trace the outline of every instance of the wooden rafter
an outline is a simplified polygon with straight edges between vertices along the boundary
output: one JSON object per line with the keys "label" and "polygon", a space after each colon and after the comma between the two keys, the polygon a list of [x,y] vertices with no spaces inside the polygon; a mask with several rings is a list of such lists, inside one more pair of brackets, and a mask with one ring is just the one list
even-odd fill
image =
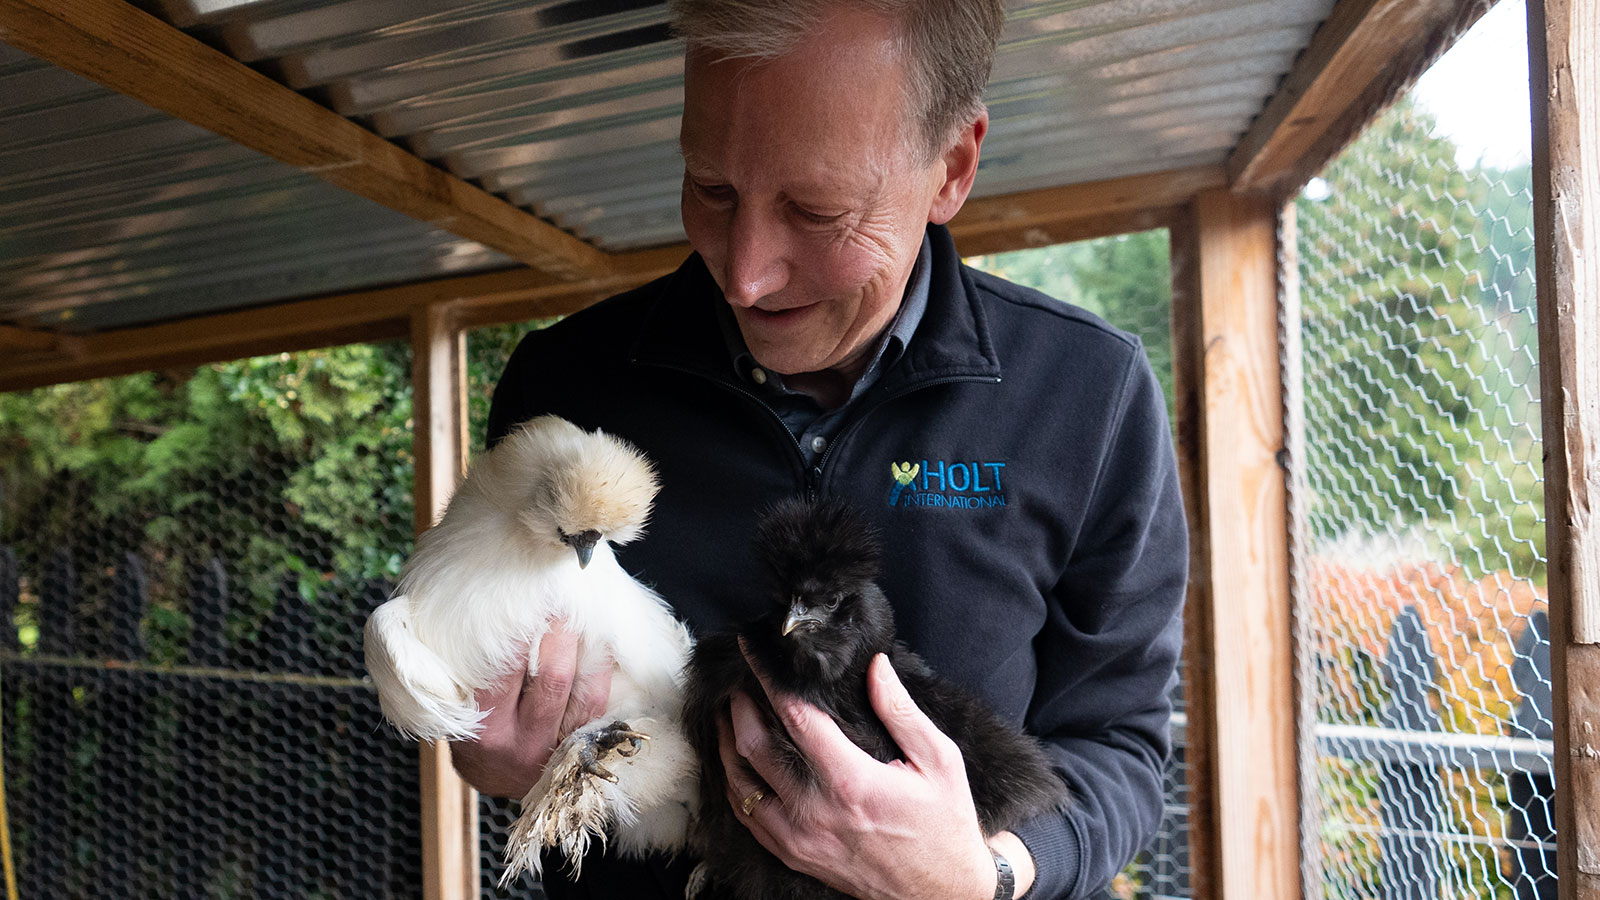
{"label": "wooden rafter", "polygon": [[1227,162],[1228,179],[1236,191],[1282,192],[1296,189],[1327,163],[1363,127],[1377,108],[1388,102],[1491,5],[1493,0],[1339,0],[1254,123],[1239,141]]}
{"label": "wooden rafter", "polygon": [[1172,210],[1190,201],[1199,192],[1226,184],[1223,169],[1212,165],[969,200],[949,226],[961,252],[969,256],[1027,248],[1153,228],[1166,224]]}
{"label": "wooden rafter", "polygon": [[121,0],[0,0],[0,36],[10,45],[423,222],[480,243],[567,281],[609,275],[613,268],[610,255],[436,167]]}

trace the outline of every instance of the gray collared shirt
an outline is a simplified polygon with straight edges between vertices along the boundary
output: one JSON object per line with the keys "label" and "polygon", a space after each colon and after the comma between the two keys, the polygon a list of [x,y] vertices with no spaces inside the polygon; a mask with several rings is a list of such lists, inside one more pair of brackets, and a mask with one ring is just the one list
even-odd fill
{"label": "gray collared shirt", "polygon": [[731,311],[724,303],[718,313],[736,376],[776,412],[794,436],[810,467],[817,466],[855,403],[900,357],[923,316],[929,301],[931,277],[931,243],[925,235],[908,280],[904,296],[896,315],[875,348],[870,362],[852,388],[849,397],[836,409],[826,410],[810,395],[786,386],[781,375],[759,366],[745,344]]}

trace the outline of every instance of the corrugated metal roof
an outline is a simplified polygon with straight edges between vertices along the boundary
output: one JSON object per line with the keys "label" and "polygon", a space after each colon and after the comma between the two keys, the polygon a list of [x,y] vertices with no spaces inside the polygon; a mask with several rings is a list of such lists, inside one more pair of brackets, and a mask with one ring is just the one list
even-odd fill
{"label": "corrugated metal roof", "polygon": [[[677,133],[682,101],[681,47],[668,34],[664,3],[640,0],[147,0],[168,20],[419,154],[608,250],[680,241]],[[0,45],[0,320],[103,328],[258,302],[508,265],[505,257],[420,224]],[[988,95],[992,125],[975,194],[983,196],[1222,161],[1327,13],[1334,0],[1040,0],[1011,10]]]}

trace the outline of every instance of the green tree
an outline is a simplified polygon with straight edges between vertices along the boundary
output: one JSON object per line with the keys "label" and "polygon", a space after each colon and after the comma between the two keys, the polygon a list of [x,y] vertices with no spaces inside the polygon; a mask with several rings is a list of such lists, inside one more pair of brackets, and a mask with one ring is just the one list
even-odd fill
{"label": "green tree", "polygon": [[1297,201],[1307,433],[1306,469],[1314,492],[1307,510],[1314,533],[1328,539],[1398,533],[1438,545],[1475,575],[1508,567],[1525,576],[1542,572],[1542,538],[1536,534],[1536,436],[1530,431],[1532,318],[1526,301],[1531,295],[1524,173],[1485,172],[1458,167],[1454,143],[1436,134],[1432,118],[1404,99],[1382,116],[1324,171],[1321,191],[1303,193]]}
{"label": "green tree", "polygon": [[[234,361],[178,372],[153,372],[0,395],[0,545],[11,546],[34,576],[55,553],[68,551],[76,561],[81,583],[79,621],[100,623],[113,569],[129,551],[144,562],[151,585],[147,626],[153,660],[178,661],[188,630],[184,583],[196,567],[215,557],[228,569],[234,606],[226,626],[232,641],[249,640],[275,606],[286,578],[305,599],[328,614],[328,627],[342,627],[357,585],[396,576],[411,543],[411,421],[408,347],[394,344],[348,346]],[[20,611],[24,635],[34,634],[31,608]]]}

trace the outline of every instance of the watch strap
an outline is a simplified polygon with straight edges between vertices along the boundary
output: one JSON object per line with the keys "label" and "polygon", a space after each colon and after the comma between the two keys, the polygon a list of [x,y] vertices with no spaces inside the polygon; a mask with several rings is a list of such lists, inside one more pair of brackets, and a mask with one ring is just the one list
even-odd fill
{"label": "watch strap", "polygon": [[1013,900],[1015,888],[1015,875],[1010,863],[1003,855],[991,847],[990,849],[996,866],[997,880],[994,896],[994,900]]}

